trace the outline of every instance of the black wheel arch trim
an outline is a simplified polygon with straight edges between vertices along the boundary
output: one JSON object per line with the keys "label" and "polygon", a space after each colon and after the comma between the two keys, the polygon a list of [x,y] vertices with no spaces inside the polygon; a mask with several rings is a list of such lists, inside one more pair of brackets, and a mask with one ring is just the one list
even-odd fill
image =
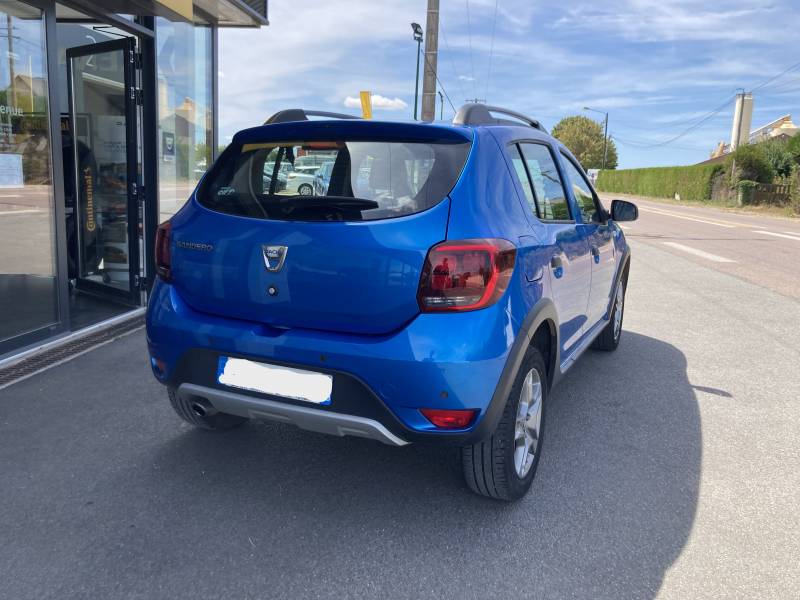
{"label": "black wheel arch trim", "polygon": [[543,298],[529,312],[522,324],[510,351],[496,388],[485,413],[478,424],[465,441],[465,443],[474,443],[489,436],[496,428],[502,416],[504,407],[525,355],[533,341],[534,335],[541,325],[548,321],[552,323],[551,335],[553,342],[551,346],[551,355],[547,365],[548,370],[547,377],[549,390],[557,377],[560,355],[558,337],[558,319],[554,303],[548,298]]}
{"label": "black wheel arch trim", "polygon": [[617,291],[617,290],[624,277],[626,283],[629,274],[630,254],[631,256],[630,248],[626,246],[621,260],[615,276],[614,283],[609,299],[609,302],[606,313],[606,317],[610,319],[612,314]]}

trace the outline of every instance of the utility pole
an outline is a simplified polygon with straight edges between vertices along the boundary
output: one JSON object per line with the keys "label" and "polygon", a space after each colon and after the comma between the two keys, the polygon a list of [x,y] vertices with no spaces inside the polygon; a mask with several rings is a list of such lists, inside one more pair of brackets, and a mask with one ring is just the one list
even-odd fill
{"label": "utility pole", "polygon": [[[743,88],[740,93],[737,93],[734,111],[734,116],[730,144],[730,152],[733,153],[741,146],[749,143],[749,137],[752,120],[753,104],[753,100],[752,93],[746,93]],[[731,180],[734,183],[737,179],[735,153],[730,170]],[[741,206],[741,193],[738,198],[738,202]]]}
{"label": "utility pole", "polygon": [[435,120],[435,110],[437,79],[438,34],[439,16],[439,0],[428,0],[427,17],[425,36],[425,60],[423,82],[421,120],[429,122]]}
{"label": "utility pole", "polygon": [[731,152],[735,151],[739,146],[748,144],[751,124],[752,123],[753,99],[752,93],[743,92],[737,93],[734,114],[730,145]]}
{"label": "utility pole", "polygon": [[443,120],[444,97],[441,90],[439,90],[438,93],[440,100],[440,120]]}
{"label": "utility pole", "polygon": [[[11,14],[6,14],[7,35],[9,72],[11,97],[11,105],[17,107],[17,88],[15,80],[16,77],[14,64],[15,60],[14,47],[14,39],[12,19]],[[34,84],[31,81],[31,86]],[[9,123],[11,122],[9,116]]]}

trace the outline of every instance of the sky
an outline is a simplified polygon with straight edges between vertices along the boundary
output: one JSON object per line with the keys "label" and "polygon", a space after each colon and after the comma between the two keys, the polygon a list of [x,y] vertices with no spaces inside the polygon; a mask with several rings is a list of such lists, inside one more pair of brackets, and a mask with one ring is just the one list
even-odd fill
{"label": "sky", "polygon": [[[678,0],[630,0],[538,2],[534,0],[441,0],[438,71],[445,94],[444,119],[449,121],[467,98],[478,98],[528,114],[550,129],[561,117],[582,114],[602,121],[603,115],[582,110],[586,106],[609,113],[609,133],[618,145],[620,168],[690,164],[705,160],[720,141],[729,141],[736,91],[754,91],[753,128],[790,113],[800,125],[800,0],[728,0],[721,2]],[[239,129],[259,124],[277,110],[295,107],[360,114],[359,90],[372,91],[375,119],[408,120],[413,118],[416,49],[410,22],[426,25],[426,0],[272,1],[269,6],[270,25],[261,29],[229,29],[220,34],[220,140],[226,142]]]}

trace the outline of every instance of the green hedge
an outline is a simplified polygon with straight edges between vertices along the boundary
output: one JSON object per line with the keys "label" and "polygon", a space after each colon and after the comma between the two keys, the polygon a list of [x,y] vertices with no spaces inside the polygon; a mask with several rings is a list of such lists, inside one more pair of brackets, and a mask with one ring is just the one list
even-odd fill
{"label": "green hedge", "polygon": [[710,200],[714,176],[725,168],[721,164],[667,167],[601,171],[597,180],[597,189],[603,192],[612,192],[657,197],[673,198],[677,192],[683,200]]}

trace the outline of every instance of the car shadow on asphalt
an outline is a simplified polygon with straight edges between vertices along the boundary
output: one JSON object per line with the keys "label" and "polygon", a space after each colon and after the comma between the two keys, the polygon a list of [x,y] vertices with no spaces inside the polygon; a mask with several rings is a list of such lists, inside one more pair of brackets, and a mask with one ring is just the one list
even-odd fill
{"label": "car shadow on asphalt", "polygon": [[[241,429],[221,434],[175,428],[176,434],[147,458],[154,468],[137,469],[140,509],[158,517],[166,531],[175,527],[171,517],[199,522],[204,535],[188,533],[194,551],[204,556],[227,552],[225,560],[274,573],[284,594],[314,596],[330,590],[331,580],[346,591],[372,590],[372,595],[483,597],[480,590],[516,597],[527,589],[533,597],[653,597],[689,536],[696,509],[701,461],[701,433],[697,399],[687,378],[685,357],[674,345],[627,331],[616,353],[587,352],[554,391],[547,412],[544,450],[535,483],[526,499],[510,505],[471,495],[460,480],[455,450],[417,446],[393,448],[365,440],[328,437],[266,422],[249,423]],[[253,555],[263,558],[252,565],[246,559]]]}

